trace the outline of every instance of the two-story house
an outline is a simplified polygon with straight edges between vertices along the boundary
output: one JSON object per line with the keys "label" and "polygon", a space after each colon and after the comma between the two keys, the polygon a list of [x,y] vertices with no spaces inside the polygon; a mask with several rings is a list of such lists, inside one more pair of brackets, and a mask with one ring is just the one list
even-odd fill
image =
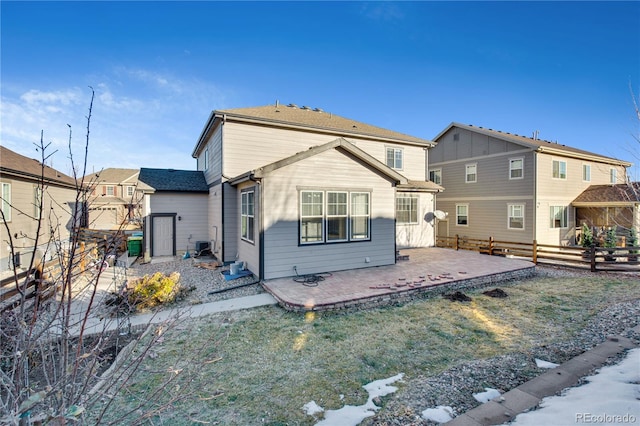
{"label": "two-story house", "polygon": [[576,211],[573,201],[592,185],[611,185],[627,183],[626,169],[631,163],[552,142],[470,125],[452,123],[433,139],[438,144],[429,151],[429,178],[444,187],[446,191],[437,200],[437,209],[446,213],[447,217],[438,222],[438,235],[445,236],[457,235],[485,239],[492,237],[501,240],[530,243],[535,239],[541,244],[562,245],[575,243]]}
{"label": "two-story house", "polygon": [[88,221],[87,225],[89,229],[108,230],[129,230],[141,228],[141,204],[140,193],[136,193],[136,188],[138,181],[139,170],[135,169],[113,168],[109,168],[84,176],[84,185],[87,189]]}
{"label": "two-story house", "polygon": [[0,145],[0,200],[2,212],[0,219],[0,276],[3,277],[15,268],[20,272],[30,264],[32,256],[36,255],[35,261],[48,260],[58,255],[54,251],[68,242],[74,227],[80,224],[82,213],[82,191],[78,190],[74,179],[36,160],[19,154]]}
{"label": "two-story house", "polygon": [[345,118],[316,108],[278,104],[266,106],[212,111],[191,155],[197,159],[197,169],[203,171],[209,188],[208,205],[211,247],[216,256],[223,261],[242,260],[250,270],[263,279],[391,264],[395,263],[397,248],[431,246],[435,245],[433,212],[436,193],[443,188],[427,180],[427,150],[433,145],[430,141]]}

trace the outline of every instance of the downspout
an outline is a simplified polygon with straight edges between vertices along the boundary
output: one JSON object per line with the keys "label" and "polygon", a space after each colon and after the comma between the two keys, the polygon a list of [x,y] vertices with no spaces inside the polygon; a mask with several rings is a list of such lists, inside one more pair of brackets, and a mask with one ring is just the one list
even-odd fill
{"label": "downspout", "polygon": [[226,114],[223,114],[221,129],[220,163],[221,181],[220,187],[221,197],[221,209],[220,213],[221,219],[221,240],[219,244],[221,252],[220,261],[224,264],[225,248],[225,238],[226,234],[225,223],[225,181],[222,180],[225,178],[224,173],[224,157],[223,153],[224,149],[224,125],[226,122]]}
{"label": "downspout", "polygon": [[537,226],[536,226],[538,218],[538,205],[537,182],[538,175],[537,164],[537,152],[532,150],[533,154],[533,171],[534,175],[533,182],[533,219],[532,224],[533,240],[537,240],[537,236],[536,232]]}
{"label": "downspout", "polygon": [[263,193],[264,187],[259,180],[255,179],[253,174],[248,178],[252,181],[255,182],[258,189],[258,200],[259,204],[258,208],[259,212],[258,229],[258,234],[259,242],[258,240],[259,258],[259,268],[258,281],[264,280],[264,267],[265,263],[264,256],[265,251],[264,248],[264,201]]}

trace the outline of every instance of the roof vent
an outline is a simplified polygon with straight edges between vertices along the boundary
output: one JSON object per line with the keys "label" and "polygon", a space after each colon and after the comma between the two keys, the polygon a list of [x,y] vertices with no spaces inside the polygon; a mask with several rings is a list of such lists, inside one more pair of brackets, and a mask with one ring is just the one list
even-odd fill
{"label": "roof vent", "polygon": [[310,110],[312,109],[308,106],[302,106],[302,109],[305,110]]}
{"label": "roof vent", "polygon": [[288,107],[294,108],[298,108],[299,107],[295,104],[291,103],[287,105],[289,106]]}
{"label": "roof vent", "polygon": [[320,108],[314,108],[314,111],[317,112],[325,112]]}

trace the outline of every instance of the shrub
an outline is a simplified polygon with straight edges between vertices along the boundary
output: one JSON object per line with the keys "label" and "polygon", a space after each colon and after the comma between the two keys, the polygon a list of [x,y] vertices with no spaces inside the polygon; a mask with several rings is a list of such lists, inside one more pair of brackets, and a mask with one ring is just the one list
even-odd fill
{"label": "shrub", "polygon": [[585,222],[582,227],[581,242],[582,247],[588,248],[592,246],[594,243],[594,237],[591,228]]}
{"label": "shrub", "polygon": [[127,292],[127,297],[128,303],[138,309],[145,309],[168,303],[174,302],[181,292],[181,287],[179,283],[180,275],[177,271],[167,275],[157,272],[151,276],[147,275],[135,281],[130,286]]}

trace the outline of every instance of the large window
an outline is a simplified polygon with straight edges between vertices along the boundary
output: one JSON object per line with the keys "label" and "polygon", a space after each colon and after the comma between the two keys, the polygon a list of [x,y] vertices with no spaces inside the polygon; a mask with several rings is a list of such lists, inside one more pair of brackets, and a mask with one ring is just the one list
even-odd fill
{"label": "large window", "polygon": [[401,170],[403,167],[403,148],[387,147],[386,150],[386,165],[394,169]]}
{"label": "large window", "polygon": [[591,166],[588,164],[583,164],[583,181],[587,182],[591,181]]}
{"label": "large window", "polygon": [[513,205],[508,205],[508,229],[524,229],[524,205],[520,204],[515,204]]}
{"label": "large window", "polygon": [[477,182],[477,164],[473,163],[475,164],[469,164],[465,165],[465,182],[468,183],[473,183]]}
{"label": "large window", "polygon": [[242,239],[250,242],[254,242],[254,191],[245,191],[241,193],[241,237]]}
{"label": "large window", "polygon": [[429,180],[436,184],[441,185],[442,183],[442,169],[435,169],[429,171]]}
{"label": "large window", "polygon": [[1,194],[2,198],[1,206],[5,221],[11,221],[11,185],[8,183],[2,183],[2,190]]}
{"label": "large window", "polygon": [[469,207],[468,204],[457,204],[456,207],[456,224],[460,226],[468,226],[468,211]]}
{"label": "large window", "polygon": [[514,158],[509,160],[509,179],[523,179],[523,166],[524,162],[523,158]]}
{"label": "large window", "polygon": [[568,223],[568,211],[567,207],[563,206],[550,206],[550,228],[566,228]]}
{"label": "large window", "polygon": [[300,244],[325,243],[366,240],[370,239],[370,193],[366,192],[331,191],[300,191]]}
{"label": "large window", "polygon": [[396,220],[398,224],[418,224],[418,197],[414,195],[404,195],[396,198]]}
{"label": "large window", "polygon": [[552,174],[553,178],[560,179],[566,179],[567,175],[567,165],[566,161],[554,160],[553,159],[552,168]]}

